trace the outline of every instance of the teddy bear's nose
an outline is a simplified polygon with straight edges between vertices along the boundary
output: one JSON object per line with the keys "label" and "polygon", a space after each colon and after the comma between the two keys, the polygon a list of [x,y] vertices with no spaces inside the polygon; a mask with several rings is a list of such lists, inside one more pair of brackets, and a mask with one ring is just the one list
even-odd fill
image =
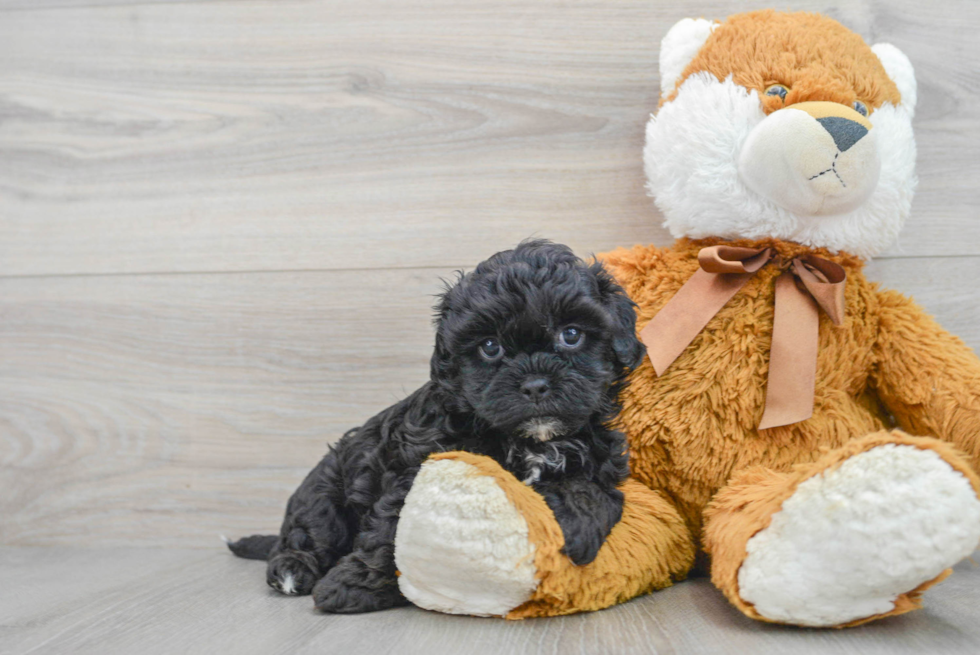
{"label": "teddy bear's nose", "polygon": [[816,119],[832,137],[837,147],[841,152],[845,152],[868,133],[868,129],[862,125],[852,120],[846,118],[834,116],[828,116]]}

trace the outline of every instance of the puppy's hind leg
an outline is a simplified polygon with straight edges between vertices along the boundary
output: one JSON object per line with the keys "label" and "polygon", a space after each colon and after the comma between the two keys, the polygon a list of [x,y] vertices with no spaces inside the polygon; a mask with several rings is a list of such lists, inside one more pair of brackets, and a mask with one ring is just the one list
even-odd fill
{"label": "puppy's hind leg", "polygon": [[398,475],[389,472],[382,484],[384,491],[362,523],[353,545],[353,551],[339,560],[313,588],[314,605],[321,611],[335,613],[358,613],[375,611],[410,604],[398,588],[394,556],[394,541],[399,514],[419,467],[414,467]]}
{"label": "puppy's hind leg", "polygon": [[343,499],[335,484],[339,478],[335,470],[335,460],[331,452],[304,481],[290,499],[279,537],[268,558],[267,581],[270,587],[286,595],[309,595],[315,584],[340,558],[351,550],[352,530],[343,507]]}
{"label": "puppy's hind leg", "polygon": [[322,569],[311,547],[304,549],[305,533],[301,530],[294,530],[292,535],[286,537],[285,542],[287,547],[281,548],[279,543],[271,554],[267,565],[267,584],[277,591],[286,595],[306,595],[310,594],[316,581],[322,576]]}

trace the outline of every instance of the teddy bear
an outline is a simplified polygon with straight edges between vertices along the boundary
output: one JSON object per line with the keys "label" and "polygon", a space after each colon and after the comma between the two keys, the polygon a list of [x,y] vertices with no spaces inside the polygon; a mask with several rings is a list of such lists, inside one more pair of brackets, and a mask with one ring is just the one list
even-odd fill
{"label": "teddy bear", "polygon": [[395,552],[401,590],[416,605],[445,612],[524,618],[599,609],[675,583],[692,574],[707,575],[737,610],[757,620],[812,627],[846,627],[918,608],[923,591],[941,580],[980,543],[980,359],[905,296],[867,281],[861,267],[895,239],[909,213],[915,183],[913,121],[917,84],[908,58],[892,44],[867,45],[859,35],[819,14],[762,11],[732,16],[722,22],[683,19],[666,33],[660,53],[661,104],[648,123],[644,156],[648,186],[676,243],[668,247],[636,246],[599,256],[637,305],[637,327],[649,353],[623,393],[619,424],[628,437],[631,477],[623,486],[625,511],[592,564],[577,568],[561,553],[562,535],[542,498],[490,460],[467,453],[440,453],[423,466],[402,509]]}

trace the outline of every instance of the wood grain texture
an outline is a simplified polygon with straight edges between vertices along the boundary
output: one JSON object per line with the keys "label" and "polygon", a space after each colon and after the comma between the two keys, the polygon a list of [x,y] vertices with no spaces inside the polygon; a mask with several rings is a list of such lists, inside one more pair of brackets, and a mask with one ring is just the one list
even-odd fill
{"label": "wood grain texture", "polygon": [[442,277],[452,270],[186,275],[0,279],[0,488],[0,543],[212,543],[217,533],[276,529],[288,495],[339,434],[407,395],[427,379],[432,345],[431,308]]}
{"label": "wood grain texture", "polygon": [[472,655],[545,653],[590,654],[801,654],[903,655],[976,653],[980,640],[974,609],[980,601],[980,569],[968,562],[961,563],[950,579],[925,594],[925,609],[849,630],[802,630],[753,622],[735,611],[706,579],[692,580],[614,608],[590,614],[515,622],[438,614],[411,607],[365,615],[333,616],[314,613],[309,597],[286,598],[266,588],[261,563],[239,560],[224,552],[174,549],[0,549],[0,573],[5,593],[0,595],[0,654],[49,653],[146,653],[243,653],[342,653],[346,655],[467,653]]}
{"label": "wood grain texture", "polygon": [[[211,545],[217,533],[240,534],[277,529],[286,498],[325,450],[325,445],[418,387],[427,377],[432,344],[431,305],[450,269],[0,278],[0,489],[0,544]],[[912,294],[949,329],[961,335],[972,348],[980,349],[980,317],[975,290],[962,281],[980,278],[980,257],[891,259],[872,264],[868,275]]]}
{"label": "wood grain texture", "polygon": [[[0,545],[0,653],[385,653],[872,653],[977,652],[980,569],[965,561],[952,579],[926,594],[927,610],[847,631],[794,630],[752,622],[736,613],[705,580],[696,580],[601,613],[517,623],[440,615],[411,608],[351,618],[316,615],[307,600],[283,599],[264,587],[261,564],[232,559],[216,535],[274,531],[287,497],[332,440],[424,382],[432,341],[430,308],[442,278],[532,234],[570,243],[581,255],[621,245],[670,242],[643,187],[641,153],[644,123],[656,104],[658,40],[682,16],[720,17],[760,6],[755,0],[657,3],[646,0],[403,0],[0,0]],[[980,73],[976,68],[980,3],[861,0],[824,5],[788,0],[779,8],[822,10],[874,41],[892,41],[910,56],[919,77],[919,188],[911,220],[898,245],[868,268],[869,276],[910,294],[976,350],[980,347],[980,223],[976,219],[980,165]]]}
{"label": "wood grain texture", "polygon": [[[549,236],[587,252],[635,242],[668,242],[658,215],[644,192],[641,157],[644,121],[656,103],[658,41],[673,22],[687,15],[722,16],[759,5],[753,2],[656,3],[645,0],[520,2],[513,0],[178,2],[7,0],[0,2],[0,275],[198,271],[306,270],[466,265],[530,235]],[[893,256],[980,254],[980,222],[975,220],[980,156],[980,76],[975,66],[980,2],[859,1],[818,7],[874,40],[895,42],[917,66],[921,87],[917,124],[921,181],[912,220]],[[781,7],[815,9],[812,2],[793,0]]]}

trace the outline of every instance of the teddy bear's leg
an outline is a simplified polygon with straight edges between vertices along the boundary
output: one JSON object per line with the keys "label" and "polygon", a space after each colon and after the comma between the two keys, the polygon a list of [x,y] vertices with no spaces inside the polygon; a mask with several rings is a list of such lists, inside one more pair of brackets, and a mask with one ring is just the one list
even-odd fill
{"label": "teddy bear's leg", "polygon": [[615,526],[592,564],[576,567],[561,551],[564,544],[561,529],[543,498],[490,459],[466,453],[447,453],[435,456],[423,465],[401,512],[395,540],[395,555],[400,590],[409,600],[422,607],[450,613],[501,616],[513,619],[564,614],[599,609],[669,585],[685,576],[693,563],[694,547],[688,529],[674,507],[662,495],[633,480],[620,487],[625,496],[622,520]]}
{"label": "teddy bear's leg", "polygon": [[746,470],[715,496],[705,513],[705,547],[712,557],[712,580],[741,611],[756,619],[807,626],[849,626],[919,608],[921,591],[948,576],[950,567],[973,552],[980,541],[980,482],[965,458],[948,444],[935,439],[913,437],[897,431],[876,433],[856,440],[812,463],[799,465],[789,473],[777,473],[760,468]]}
{"label": "teddy bear's leg", "polygon": [[409,600],[422,607],[455,614],[502,615],[524,602],[532,595],[538,584],[534,559],[535,547],[530,538],[528,524],[492,476],[483,475],[469,462],[450,459],[426,462],[418,475],[402,509],[395,541],[395,560],[400,590]]}

